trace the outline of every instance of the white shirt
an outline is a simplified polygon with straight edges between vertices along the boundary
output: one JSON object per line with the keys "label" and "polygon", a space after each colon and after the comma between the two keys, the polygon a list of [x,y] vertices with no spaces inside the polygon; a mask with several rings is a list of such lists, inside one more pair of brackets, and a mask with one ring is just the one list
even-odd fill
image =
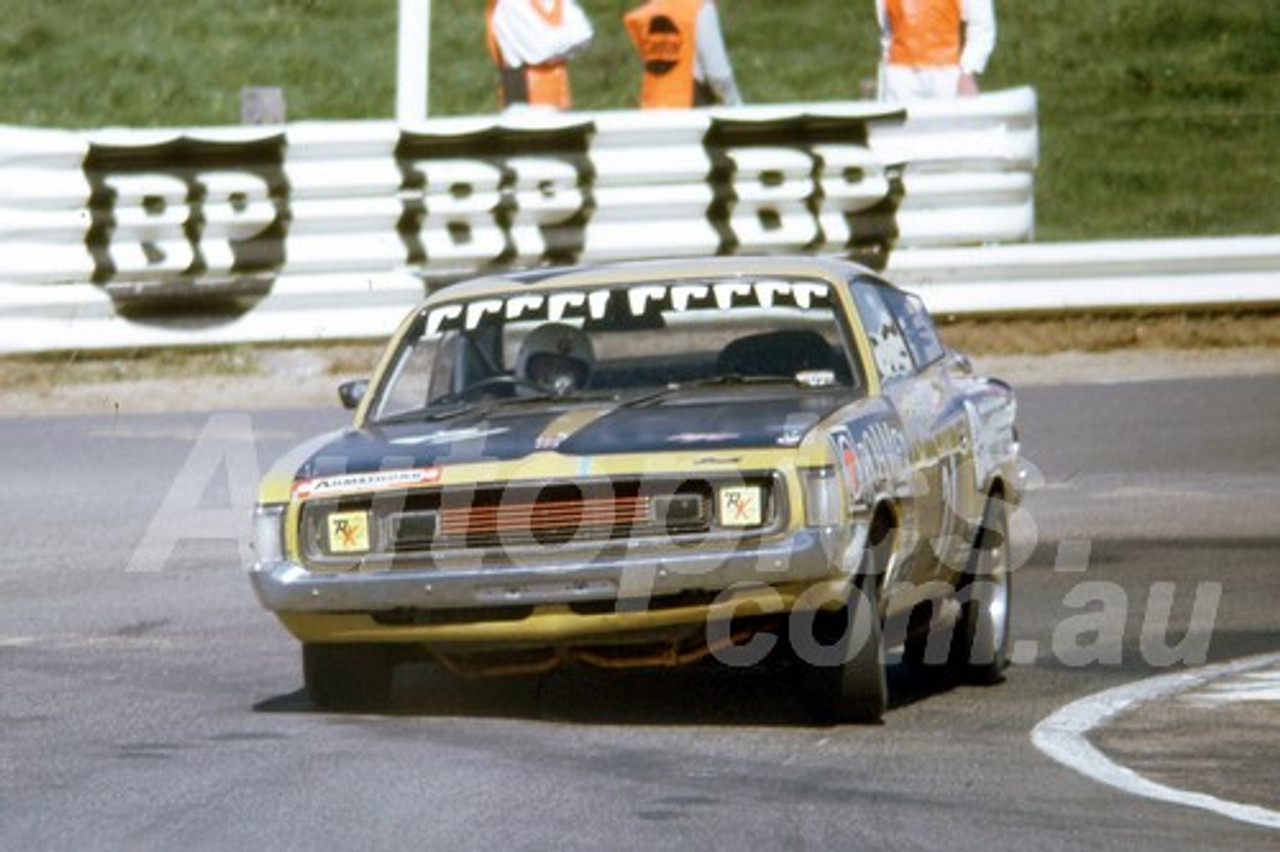
{"label": "white shirt", "polygon": [[492,29],[504,62],[508,67],[533,66],[566,59],[584,48],[593,38],[593,30],[584,13],[575,0],[559,0],[563,5],[562,19],[558,26],[552,24],[542,13],[549,13],[555,0],[498,0],[493,12]]}

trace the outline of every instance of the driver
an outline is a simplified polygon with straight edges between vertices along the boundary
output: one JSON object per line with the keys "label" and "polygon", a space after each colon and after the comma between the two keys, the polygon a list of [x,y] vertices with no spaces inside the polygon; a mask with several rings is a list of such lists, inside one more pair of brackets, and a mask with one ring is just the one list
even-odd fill
{"label": "driver", "polygon": [[560,397],[587,386],[595,364],[593,348],[587,335],[579,329],[563,323],[547,323],[533,330],[523,341],[518,352],[516,364],[516,375],[543,387]]}

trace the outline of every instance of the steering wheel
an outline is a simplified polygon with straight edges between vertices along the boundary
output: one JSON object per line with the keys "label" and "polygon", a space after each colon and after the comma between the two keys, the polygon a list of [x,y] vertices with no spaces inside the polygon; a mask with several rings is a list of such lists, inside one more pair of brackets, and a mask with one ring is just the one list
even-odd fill
{"label": "steering wheel", "polygon": [[468,400],[485,391],[497,388],[508,388],[515,390],[522,388],[535,391],[538,396],[544,396],[548,393],[546,388],[532,381],[513,375],[496,375],[485,378],[449,395],[451,399],[460,400]]}

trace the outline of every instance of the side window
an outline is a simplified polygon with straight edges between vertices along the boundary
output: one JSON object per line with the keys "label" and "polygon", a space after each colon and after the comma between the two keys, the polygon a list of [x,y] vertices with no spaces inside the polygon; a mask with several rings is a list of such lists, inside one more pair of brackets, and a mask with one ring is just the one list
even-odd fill
{"label": "side window", "polygon": [[889,288],[880,288],[883,300],[905,336],[907,345],[917,365],[921,368],[933,363],[943,357],[945,350],[930,316],[919,298],[912,294]]}
{"label": "side window", "polygon": [[428,344],[419,340],[408,344],[400,352],[391,377],[383,388],[391,389],[381,399],[381,403],[373,415],[377,419],[420,408],[428,403],[430,391],[440,386],[432,374],[439,374],[442,362],[436,358],[437,347],[434,341]]}
{"label": "side window", "polygon": [[852,293],[865,331],[868,336],[876,366],[883,380],[910,375],[914,369],[910,351],[902,333],[881,296],[886,289],[865,282],[857,281],[852,284]]}

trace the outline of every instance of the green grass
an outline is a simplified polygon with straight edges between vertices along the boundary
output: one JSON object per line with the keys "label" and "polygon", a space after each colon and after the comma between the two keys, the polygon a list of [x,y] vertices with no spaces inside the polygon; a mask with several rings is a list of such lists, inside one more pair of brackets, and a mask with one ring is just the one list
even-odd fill
{"label": "green grass", "polygon": [[[1032,84],[1039,94],[1043,157],[1038,175],[1038,239],[1052,240],[1280,233],[1280,169],[1274,165],[1280,137],[1280,16],[1270,0],[1008,0],[998,3],[1000,40],[984,85],[990,89]],[[241,87],[276,84],[285,88],[290,120],[390,118],[394,107],[397,0],[0,0],[0,124],[52,127],[216,125],[237,122]],[[791,0],[786,3],[719,0],[729,45],[745,98],[754,103],[855,99],[874,72],[878,40],[869,1]],[[496,107],[495,78],[483,45],[482,0],[436,0],[433,5],[432,115],[466,115],[491,112]],[[628,2],[584,0],[597,30],[596,42],[572,66],[577,107],[584,109],[621,109],[634,105],[639,73],[619,19]]]}

